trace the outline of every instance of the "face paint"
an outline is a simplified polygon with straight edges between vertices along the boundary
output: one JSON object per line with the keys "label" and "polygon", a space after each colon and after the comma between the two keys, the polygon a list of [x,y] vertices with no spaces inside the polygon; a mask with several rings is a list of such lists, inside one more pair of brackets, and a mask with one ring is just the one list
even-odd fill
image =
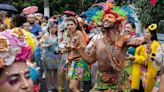
{"label": "face paint", "polygon": [[33,83],[30,77],[30,73],[29,68],[26,64],[25,62],[14,62],[11,66],[5,67],[1,76],[0,77],[0,92],[33,92]]}

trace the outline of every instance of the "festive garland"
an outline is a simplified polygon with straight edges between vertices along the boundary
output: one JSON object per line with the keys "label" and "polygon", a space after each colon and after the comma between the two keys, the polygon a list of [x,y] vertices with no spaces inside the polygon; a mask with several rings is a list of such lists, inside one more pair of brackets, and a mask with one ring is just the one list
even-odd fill
{"label": "festive garland", "polygon": [[128,21],[133,22],[137,22],[133,16],[134,12],[135,12],[133,8],[126,6],[121,7],[119,6],[115,6],[114,4],[110,3],[98,3],[98,4],[94,6],[95,7],[89,9],[85,12],[82,13],[81,16],[83,18],[87,21],[87,23],[93,22],[95,23],[99,23],[105,14],[108,14],[113,13],[111,14],[117,13],[118,15],[116,16],[118,16],[123,20],[127,18],[128,18]]}

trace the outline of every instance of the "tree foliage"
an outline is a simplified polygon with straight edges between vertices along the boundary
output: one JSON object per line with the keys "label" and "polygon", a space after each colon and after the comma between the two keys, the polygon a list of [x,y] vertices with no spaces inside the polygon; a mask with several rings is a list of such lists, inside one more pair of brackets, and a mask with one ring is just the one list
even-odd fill
{"label": "tree foliage", "polygon": [[159,24],[160,31],[164,30],[162,28],[162,24],[164,24],[160,22],[163,22],[160,20],[164,20],[164,10],[163,12],[164,8],[164,0],[157,0],[156,4],[157,5],[153,6],[150,4],[150,0],[136,0],[135,5],[136,9],[137,8],[139,16],[139,19],[143,25],[144,26],[151,23],[155,23]]}
{"label": "tree foliage", "polygon": [[91,7],[95,2],[96,1],[98,2],[96,3],[101,2],[105,0],[50,0],[50,5],[52,13],[53,12],[61,13],[65,10],[70,10],[74,11],[79,14],[83,11],[87,9],[89,8],[87,7]]}
{"label": "tree foliage", "polygon": [[[128,5],[128,4],[133,2],[133,4],[137,9],[139,17],[139,21],[140,19],[143,25],[146,25],[153,22],[158,24],[162,24],[164,23],[159,21],[164,18],[164,0],[157,0],[155,7],[150,4],[150,0],[114,0],[116,5],[122,6],[124,5]],[[107,0],[49,0],[49,3],[51,15],[58,14],[59,14],[66,10],[70,10],[74,11],[79,14],[86,10],[94,4],[97,3],[101,2],[105,2]],[[39,7],[39,12],[42,12],[43,14],[44,8],[44,0],[0,0],[0,3],[8,3],[13,5],[19,10],[19,14],[20,13],[22,9],[28,6],[30,6],[35,5]]]}
{"label": "tree foliage", "polygon": [[[49,0],[49,5],[51,13],[51,15],[58,13],[61,13],[66,10],[70,10],[74,11],[79,14],[83,11],[87,9],[87,8],[92,6],[95,3],[106,1],[107,0]],[[28,6],[30,6],[35,5],[39,7],[39,11],[42,12],[44,11],[44,0],[7,0],[3,1],[5,0],[0,0],[0,3],[4,2],[5,3],[9,3],[13,5],[17,8],[18,8],[18,9],[20,13],[22,9]]]}

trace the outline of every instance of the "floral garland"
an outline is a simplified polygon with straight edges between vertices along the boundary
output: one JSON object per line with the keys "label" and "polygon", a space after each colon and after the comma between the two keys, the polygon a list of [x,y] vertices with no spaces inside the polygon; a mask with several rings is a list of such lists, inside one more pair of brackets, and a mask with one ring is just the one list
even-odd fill
{"label": "floral garland", "polygon": [[[107,53],[109,59],[110,59],[111,62],[111,65],[113,67],[113,69],[119,70],[118,71],[121,71],[121,69],[118,67],[121,66],[121,61],[119,60],[119,54],[118,54],[118,51],[116,46],[111,46],[111,45],[115,45],[115,42],[117,37],[113,37],[113,39],[114,41],[111,41],[112,38],[110,38],[105,41],[103,41],[106,46],[106,53]],[[111,42],[111,45],[108,43]],[[113,54],[115,54],[113,55]],[[112,54],[111,54],[112,53]],[[114,55],[115,55],[115,56]]]}

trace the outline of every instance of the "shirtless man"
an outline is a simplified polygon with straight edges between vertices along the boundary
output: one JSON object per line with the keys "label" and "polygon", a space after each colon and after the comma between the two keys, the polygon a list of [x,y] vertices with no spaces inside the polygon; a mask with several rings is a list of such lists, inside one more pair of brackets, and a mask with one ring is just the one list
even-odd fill
{"label": "shirtless man", "polygon": [[[98,65],[97,78],[97,80],[94,87],[91,91],[92,92],[99,92],[104,91],[111,92],[118,92],[123,91],[130,92],[130,82],[127,81],[127,77],[125,72],[121,71],[123,68],[123,66],[125,59],[126,52],[129,46],[137,44],[141,44],[143,40],[139,39],[140,38],[130,41],[129,38],[130,40],[130,35],[121,35],[119,29],[117,29],[116,25],[118,22],[117,17],[113,14],[107,14],[103,17],[102,22],[103,30],[103,36],[95,40],[93,48],[91,53],[89,54],[86,53],[84,49],[85,48],[80,48],[77,44],[78,48],[78,51],[84,60],[88,62],[86,63],[92,64],[97,61]],[[79,41],[77,41],[77,43],[82,43]]]}

